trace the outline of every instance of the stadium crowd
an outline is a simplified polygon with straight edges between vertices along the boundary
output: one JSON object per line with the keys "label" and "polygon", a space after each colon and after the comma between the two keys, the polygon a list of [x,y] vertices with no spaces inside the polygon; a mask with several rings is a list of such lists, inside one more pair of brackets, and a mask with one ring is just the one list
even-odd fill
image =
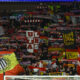
{"label": "stadium crowd", "polygon": [[[19,13],[14,12],[8,16],[1,16],[0,19],[0,51],[10,51],[15,53],[16,57],[19,62],[19,64],[26,70],[19,73],[17,74],[22,75],[80,75],[80,23],[79,25],[80,19],[80,15],[78,15],[78,11],[76,14],[75,10],[71,9],[71,13],[70,10],[65,12],[66,11],[59,11],[61,10],[61,6],[60,5],[56,5],[56,10],[55,10],[53,5],[48,5],[48,7],[47,8],[43,8],[37,9],[32,12],[17,12]],[[70,34],[67,34],[68,30]],[[12,59],[13,61],[13,58]]]}

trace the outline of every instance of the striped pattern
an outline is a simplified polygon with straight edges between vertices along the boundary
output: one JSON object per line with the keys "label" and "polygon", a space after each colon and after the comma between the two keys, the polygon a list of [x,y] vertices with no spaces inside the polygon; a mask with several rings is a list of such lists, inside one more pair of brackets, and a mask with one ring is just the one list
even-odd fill
{"label": "striped pattern", "polygon": [[37,23],[42,21],[38,19],[32,19],[34,20],[30,19],[32,20],[29,19],[24,21],[26,22],[24,23]]}
{"label": "striped pattern", "polygon": [[63,22],[64,22],[62,18],[58,15],[57,17],[58,21],[59,24],[63,24]]}
{"label": "striped pattern", "polygon": [[4,70],[6,68],[7,64],[5,60],[4,59],[0,59],[0,70]]}

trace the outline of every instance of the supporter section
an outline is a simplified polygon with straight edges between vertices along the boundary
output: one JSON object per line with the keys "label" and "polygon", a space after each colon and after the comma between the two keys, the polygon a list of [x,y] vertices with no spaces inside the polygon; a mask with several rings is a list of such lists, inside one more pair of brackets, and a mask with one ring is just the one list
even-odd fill
{"label": "supporter section", "polygon": [[[4,52],[0,52],[0,58],[3,59],[4,55],[4,53],[8,55],[9,52],[6,52],[7,51],[14,52],[19,63],[25,70],[25,72],[21,72],[16,74],[19,75],[80,75],[80,15],[79,8],[80,10],[79,3],[57,3],[36,3],[34,5],[33,3],[29,3],[31,5],[27,5],[28,3],[25,3],[26,4],[25,8],[23,7],[20,9],[19,7],[15,9],[13,7],[13,10],[10,9],[10,13],[8,8],[7,12],[5,9],[2,15],[2,13],[1,12],[0,21],[0,51],[4,51]],[[7,63],[8,66],[8,60],[4,63]],[[6,67],[5,68],[4,66],[4,72]],[[1,66],[0,68],[3,69]],[[36,4],[36,7],[35,6],[35,5]],[[13,58],[12,59],[13,61]]]}

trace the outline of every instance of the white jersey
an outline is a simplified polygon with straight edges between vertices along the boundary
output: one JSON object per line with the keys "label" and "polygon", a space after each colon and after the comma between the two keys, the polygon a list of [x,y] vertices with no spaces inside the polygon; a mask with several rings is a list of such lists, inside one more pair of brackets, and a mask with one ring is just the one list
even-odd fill
{"label": "white jersey", "polygon": [[42,68],[43,66],[43,65],[40,61],[39,63],[39,68]]}
{"label": "white jersey", "polygon": [[52,66],[52,68],[57,68],[57,66],[55,62]]}

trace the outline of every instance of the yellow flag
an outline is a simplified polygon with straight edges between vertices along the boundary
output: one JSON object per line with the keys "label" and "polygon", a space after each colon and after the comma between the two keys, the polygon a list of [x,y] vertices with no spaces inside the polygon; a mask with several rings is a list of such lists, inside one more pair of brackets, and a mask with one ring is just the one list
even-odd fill
{"label": "yellow flag", "polygon": [[77,59],[79,54],[78,52],[66,52],[67,59]]}
{"label": "yellow flag", "polygon": [[[18,64],[19,64],[17,60],[14,52],[12,54],[8,54],[3,56],[2,58],[4,61],[5,64],[6,62],[6,66],[4,66],[4,70],[5,72],[11,70]],[[3,73],[3,69],[0,69],[0,73]]]}

